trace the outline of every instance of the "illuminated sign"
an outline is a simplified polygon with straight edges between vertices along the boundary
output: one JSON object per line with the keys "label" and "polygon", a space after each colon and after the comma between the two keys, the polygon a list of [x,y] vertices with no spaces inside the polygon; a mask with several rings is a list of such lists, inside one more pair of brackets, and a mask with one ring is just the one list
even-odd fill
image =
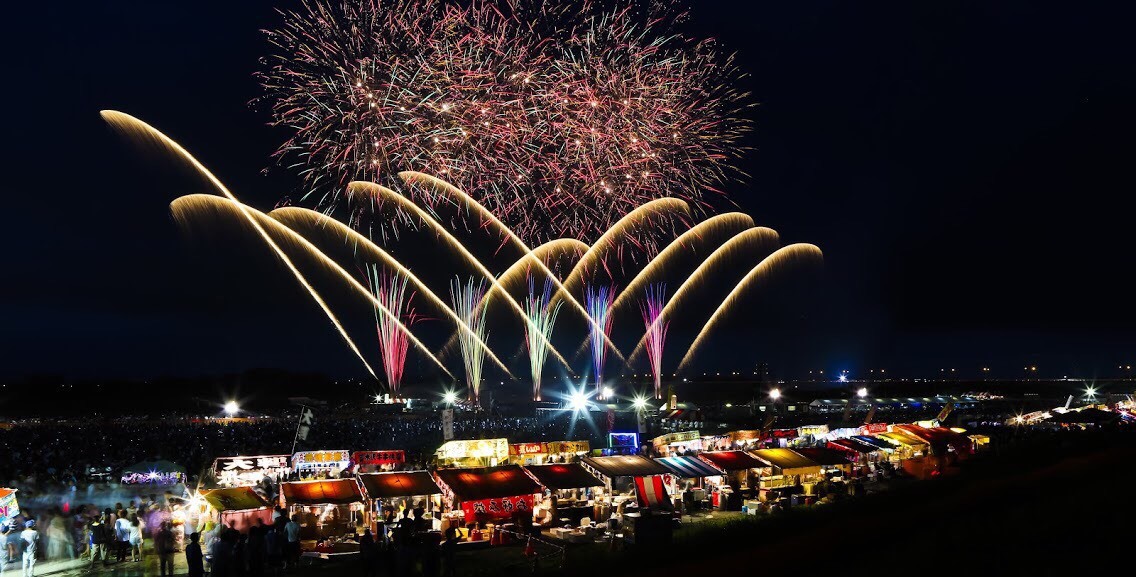
{"label": "illuminated sign", "polygon": [[292,456],[292,465],[296,470],[317,468],[318,469],[346,469],[350,464],[351,458],[350,453],[346,450],[323,450],[317,451],[299,452]]}
{"label": "illuminated sign", "polygon": [[496,439],[458,440],[446,442],[437,450],[436,454],[440,459],[494,458],[503,460],[509,456],[509,445],[506,438]]}
{"label": "illuminated sign", "polygon": [[386,450],[382,451],[360,451],[353,453],[351,459],[354,464],[358,466],[398,464],[406,463],[405,451],[401,450]]}
{"label": "illuminated sign", "polygon": [[517,443],[509,445],[509,454],[515,456],[542,454],[548,454],[550,450],[548,443],[539,442],[537,443]]}

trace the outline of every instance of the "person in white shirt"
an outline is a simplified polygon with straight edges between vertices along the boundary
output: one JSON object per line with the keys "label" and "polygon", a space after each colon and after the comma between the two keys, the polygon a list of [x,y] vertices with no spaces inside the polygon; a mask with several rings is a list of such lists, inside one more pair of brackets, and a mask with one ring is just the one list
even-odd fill
{"label": "person in white shirt", "polygon": [[25,528],[20,535],[23,551],[23,573],[24,577],[33,577],[40,538],[39,534],[35,529],[35,520],[29,520],[25,522]]}

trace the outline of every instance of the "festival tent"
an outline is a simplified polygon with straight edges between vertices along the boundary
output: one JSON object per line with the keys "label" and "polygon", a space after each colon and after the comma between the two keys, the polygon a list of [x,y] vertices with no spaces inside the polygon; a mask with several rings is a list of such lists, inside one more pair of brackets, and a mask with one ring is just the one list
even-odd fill
{"label": "festival tent", "polygon": [[586,457],[581,461],[585,466],[610,479],[617,477],[635,477],[665,474],[670,472],[666,467],[645,457],[636,455],[620,455],[618,456],[594,457]]}
{"label": "festival tent", "polygon": [[428,471],[406,471],[404,472],[395,472],[360,474],[358,477],[368,498],[373,500],[433,495],[443,493]]}
{"label": "festival tent", "polygon": [[867,445],[875,447],[879,450],[889,452],[894,451],[895,445],[884,440],[868,435],[858,435],[851,438]]}
{"label": "festival tent", "polygon": [[829,470],[834,468],[838,469],[845,475],[851,474],[852,468],[852,461],[848,452],[827,448],[811,447],[813,448],[800,448],[793,450],[808,459]]}
{"label": "festival tent", "polygon": [[221,522],[225,525],[243,532],[256,524],[256,520],[260,519],[266,524],[272,524],[272,510],[268,501],[249,486],[235,487],[200,491],[201,498],[213,508],[219,515]]}
{"label": "festival tent", "polygon": [[541,485],[551,490],[599,487],[605,485],[602,481],[587,471],[584,467],[577,463],[563,464],[530,465],[523,468]]}
{"label": "festival tent", "polygon": [[882,451],[880,447],[866,443],[855,438],[851,437],[847,438],[833,439],[826,444],[836,450],[841,450],[859,455],[866,455],[872,453]]}
{"label": "festival tent", "polygon": [[794,450],[779,448],[777,449],[762,449],[749,452],[763,462],[774,468],[775,472],[784,475],[799,475],[804,476],[820,474],[821,466],[817,463]]}
{"label": "festival tent", "polygon": [[933,454],[938,455],[945,454],[949,447],[959,454],[968,454],[972,452],[972,441],[964,435],[943,427],[935,427],[927,428],[916,425],[896,425],[896,428],[928,443]]}
{"label": "festival tent", "polygon": [[728,451],[706,452],[700,454],[700,457],[714,465],[718,468],[727,471],[741,471],[753,469],[767,468],[769,465],[756,458],[748,452],[739,450],[735,451]]}
{"label": "festival tent", "polygon": [[695,457],[687,456],[678,456],[674,457],[667,457],[655,458],[654,460],[664,466],[673,474],[681,478],[696,478],[718,476],[722,475],[723,471],[708,463]]}
{"label": "festival tent", "polygon": [[533,495],[542,491],[539,485],[518,465],[506,465],[502,466],[467,469],[439,469],[435,473],[444,497],[455,507],[460,503],[466,522],[480,521],[495,518],[510,518],[515,512],[532,511],[534,504]]}
{"label": "festival tent", "polygon": [[290,505],[344,505],[362,502],[364,498],[359,485],[355,479],[326,479],[324,480],[302,481],[282,483],[281,489],[285,502]]}

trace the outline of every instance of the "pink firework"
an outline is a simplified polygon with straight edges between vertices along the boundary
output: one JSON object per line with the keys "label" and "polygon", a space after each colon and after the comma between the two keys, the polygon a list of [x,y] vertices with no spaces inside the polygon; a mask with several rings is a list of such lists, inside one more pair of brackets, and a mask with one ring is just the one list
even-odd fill
{"label": "pink firework", "polygon": [[603,373],[607,350],[605,342],[611,331],[613,318],[611,314],[611,307],[616,291],[616,286],[597,286],[587,285],[585,292],[585,305],[589,315],[595,321],[591,325],[591,336],[590,340],[595,380],[595,396],[600,399],[606,398],[603,392]]}
{"label": "pink firework", "polygon": [[[397,396],[404,370],[409,343],[406,333],[395,324],[390,316],[381,314],[376,305],[375,310],[376,326],[385,375],[392,394]],[[393,316],[398,318],[407,326],[413,325],[417,319],[413,309],[408,309],[408,305],[414,294],[407,294],[407,277],[395,273],[379,272],[378,267],[372,265],[369,278],[372,292],[376,298]]]}
{"label": "pink firework", "polygon": [[[740,175],[734,165],[744,150],[742,139],[751,126],[743,114],[750,98],[736,87],[743,74],[712,40],[689,39],[676,29],[687,16],[669,3],[515,0],[457,2],[450,0],[303,0],[300,10],[284,12],[281,25],[265,33],[272,49],[260,77],[275,124],[295,132],[277,151],[283,165],[296,166],[323,208],[340,204],[345,183],[359,179],[397,186],[397,171],[414,170],[435,175],[467,191],[530,243],[557,237],[594,238],[634,207],[663,195],[687,200],[698,213],[710,209],[723,184]],[[415,198],[435,206],[445,200],[424,187],[414,187]],[[373,207],[353,207],[357,216]]]}
{"label": "pink firework", "polygon": [[644,300],[641,304],[641,310],[646,329],[646,348],[654,380],[655,398],[661,398],[662,394],[661,390],[662,362],[664,346],[669,322],[660,317],[666,303],[666,290],[664,284],[656,284],[647,286]]}

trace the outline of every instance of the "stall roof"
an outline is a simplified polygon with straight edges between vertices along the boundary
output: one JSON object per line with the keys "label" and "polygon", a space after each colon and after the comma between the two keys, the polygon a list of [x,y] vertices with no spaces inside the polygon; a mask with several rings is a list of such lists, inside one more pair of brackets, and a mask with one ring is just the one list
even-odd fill
{"label": "stall roof", "polygon": [[752,451],[752,454],[761,460],[773,466],[783,470],[804,468],[817,467],[818,463],[793,450],[781,448],[765,449]]}
{"label": "stall roof", "polygon": [[756,468],[764,468],[768,466],[766,463],[759,460],[752,455],[744,451],[726,451],[704,452],[700,456],[725,471],[734,471],[751,469]]}
{"label": "stall roof", "polygon": [[442,493],[430,473],[426,471],[406,471],[402,472],[392,472],[360,474],[359,479],[367,496],[372,499],[378,499],[404,497],[433,495]]}
{"label": "stall roof", "polygon": [[872,436],[864,435],[857,435],[857,436],[850,437],[858,441],[882,450],[894,450],[895,446],[887,441]]}
{"label": "stall roof", "polygon": [[610,478],[625,476],[644,476],[666,474],[670,472],[667,468],[645,457],[636,455],[620,455],[622,456],[585,457],[582,462]]}
{"label": "stall roof", "polygon": [[457,501],[471,501],[533,494],[541,491],[540,486],[517,465],[506,465],[497,467],[458,469],[439,469],[436,473],[437,477],[451,489]]}
{"label": "stall roof", "polygon": [[876,435],[885,439],[890,440],[902,445],[915,447],[916,446],[928,446],[927,442],[911,434],[898,429],[889,432]]}
{"label": "stall roof", "polygon": [[679,477],[689,478],[717,476],[722,475],[722,471],[702,460],[695,457],[687,456],[675,456],[673,457],[666,457],[656,458],[655,461],[661,464]]}
{"label": "stall roof", "polygon": [[826,448],[813,447],[796,449],[795,452],[799,453],[806,458],[818,464],[825,466],[845,466],[851,464],[847,452]]}
{"label": "stall roof", "polygon": [[828,442],[831,444],[835,444],[858,453],[870,453],[880,451],[880,448],[855,438],[845,438],[841,439],[835,439]]}
{"label": "stall roof", "polygon": [[285,501],[289,504],[298,504],[302,505],[347,504],[363,501],[363,497],[358,482],[354,479],[328,479],[324,480],[289,482],[283,483],[281,488]]}
{"label": "stall roof", "polygon": [[604,486],[603,482],[590,473],[578,463],[569,463],[567,464],[556,464],[534,465],[524,467],[540,484],[550,489],[568,489]]}
{"label": "stall roof", "polygon": [[235,487],[231,488],[222,488],[200,492],[203,499],[214,509],[220,512],[227,511],[235,511],[257,509],[270,506],[268,501],[250,487]]}
{"label": "stall roof", "polygon": [[17,492],[17,489],[7,488],[0,488],[0,498],[4,498]]}

